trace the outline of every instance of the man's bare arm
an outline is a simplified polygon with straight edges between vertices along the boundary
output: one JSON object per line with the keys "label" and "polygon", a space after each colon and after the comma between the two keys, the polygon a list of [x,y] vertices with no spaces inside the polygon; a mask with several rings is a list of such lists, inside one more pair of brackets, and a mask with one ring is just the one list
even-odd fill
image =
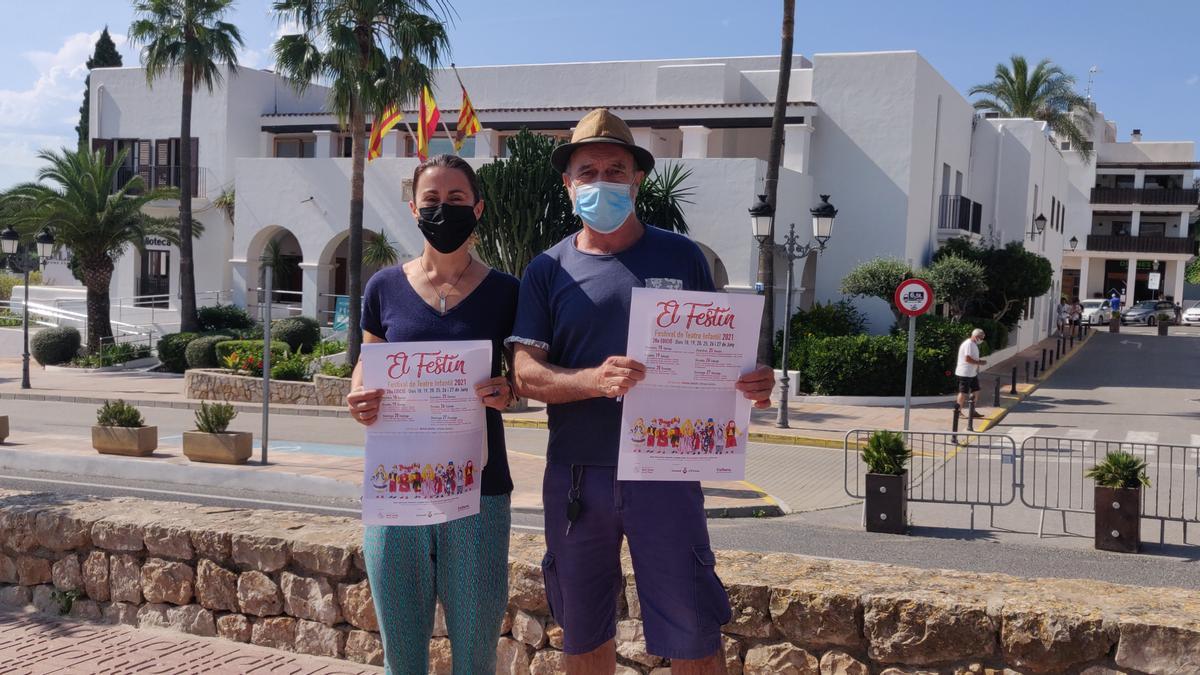
{"label": "man's bare arm", "polygon": [[633,385],[645,378],[645,369],[642,364],[623,356],[608,357],[599,367],[575,369],[561,367],[548,362],[548,354],[545,350],[516,342],[514,346],[514,384],[519,395],[549,404],[568,403],[593,398],[605,397],[612,398],[623,396]]}

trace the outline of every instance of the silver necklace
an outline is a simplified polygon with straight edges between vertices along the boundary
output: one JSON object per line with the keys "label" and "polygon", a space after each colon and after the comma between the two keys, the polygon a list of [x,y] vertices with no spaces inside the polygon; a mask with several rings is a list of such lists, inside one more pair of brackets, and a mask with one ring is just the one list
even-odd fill
{"label": "silver necklace", "polygon": [[[421,263],[421,267],[431,287],[439,299],[439,311],[443,316],[447,310],[447,297],[449,292],[442,294],[432,280],[427,269]],[[473,265],[474,259],[470,258],[468,263],[458,275],[456,279],[449,285],[452,292],[467,270]]]}

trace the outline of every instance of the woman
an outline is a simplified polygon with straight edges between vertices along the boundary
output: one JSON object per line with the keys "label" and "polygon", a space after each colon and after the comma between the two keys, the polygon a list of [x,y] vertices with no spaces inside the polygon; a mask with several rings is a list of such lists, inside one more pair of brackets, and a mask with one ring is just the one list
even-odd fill
{"label": "woman", "polygon": [[[511,334],[518,294],[518,279],[489,268],[471,256],[468,241],[484,208],[477,177],[471,167],[457,156],[438,155],[420,164],[414,172],[411,211],[427,241],[420,257],[403,265],[382,270],[372,277],[365,288],[362,323],[364,342],[491,340],[493,345],[492,378],[476,388],[487,417],[488,461],[481,474],[480,514],[440,524],[424,526],[367,526],[364,535],[364,555],[383,640],[387,673],[399,675],[424,675],[428,668],[428,645],[432,634],[436,599],[443,603],[451,646],[454,674],[492,673],[495,669],[495,651],[506,606],[511,483],[500,414],[510,401],[513,389],[500,372],[503,340]],[[383,391],[362,389],[361,361],[354,371],[348,405],[353,418],[367,426],[376,420]]]}

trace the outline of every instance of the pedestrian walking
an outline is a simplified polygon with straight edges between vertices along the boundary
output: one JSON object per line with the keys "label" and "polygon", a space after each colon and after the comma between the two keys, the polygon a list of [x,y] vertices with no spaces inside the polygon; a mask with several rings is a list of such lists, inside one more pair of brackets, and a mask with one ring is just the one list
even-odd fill
{"label": "pedestrian walking", "polygon": [[[548,403],[549,441],[543,487],[546,551],[542,566],[549,607],[563,634],[567,673],[612,673],[615,667],[616,605],[624,586],[621,564],[622,539],[628,542],[636,579],[647,652],[671,660],[673,673],[725,673],[720,626],[731,619],[730,602],[715,568],[699,481],[617,481],[616,474],[623,395],[645,378],[646,366],[625,356],[632,288],[641,287],[715,291],[709,267],[699,247],[686,237],[641,223],[634,209],[637,189],[655,162],[649,151],[637,146],[626,123],[608,110],[596,109],[580,120],[570,143],[556,148],[551,163],[561,175],[583,228],[532,260],[524,274],[513,337],[517,393]],[[771,368],[762,367],[738,380],[735,388],[758,407],[767,407],[775,379]]]}
{"label": "pedestrian walking", "polygon": [[1083,308],[1078,297],[1074,297],[1070,307],[1070,321],[1071,331],[1073,335],[1079,333],[1081,325]]}
{"label": "pedestrian walking", "polygon": [[[472,256],[469,240],[484,207],[478,179],[469,164],[454,155],[437,155],[420,164],[414,172],[410,210],[426,240],[422,254],[413,261],[379,271],[369,280],[364,293],[362,324],[364,342],[490,340],[493,345],[492,378],[475,390],[487,413],[487,462],[481,473],[480,513],[440,524],[420,526],[366,526],[364,533],[364,560],[382,636],[385,668],[389,675],[423,675],[428,672],[428,648],[433,629],[436,602],[440,600],[445,611],[454,675],[490,674],[496,670],[496,647],[507,602],[511,480],[500,413],[511,400],[512,388],[500,374],[505,340],[511,333],[519,290],[518,279],[487,267]],[[346,398],[353,418],[368,426],[376,420],[383,390],[363,390],[361,360],[352,375],[352,391]]]}
{"label": "pedestrian walking", "polygon": [[1068,326],[1070,319],[1071,308],[1068,304],[1065,297],[1062,297],[1056,308],[1057,316],[1058,335],[1066,335],[1066,327]]}
{"label": "pedestrian walking", "polygon": [[[958,352],[955,373],[957,381],[957,396],[956,400],[960,415],[964,415],[968,399],[975,401],[980,387],[978,375],[980,365],[986,365],[986,361],[981,359],[979,346],[985,338],[985,331],[976,327],[968,338],[961,343]],[[973,417],[982,417],[983,415],[975,412]]]}

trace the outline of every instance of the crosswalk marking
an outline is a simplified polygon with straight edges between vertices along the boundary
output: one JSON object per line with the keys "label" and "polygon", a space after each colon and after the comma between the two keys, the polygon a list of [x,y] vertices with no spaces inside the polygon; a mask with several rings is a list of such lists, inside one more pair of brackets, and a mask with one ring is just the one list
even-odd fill
{"label": "crosswalk marking", "polygon": [[1040,429],[1036,427],[1015,426],[1010,428],[1008,434],[1016,445],[1019,446],[1024,443],[1027,439],[1037,435]]}
{"label": "crosswalk marking", "polygon": [[1064,437],[1075,440],[1093,440],[1099,431],[1096,429],[1084,429],[1074,428],[1066,431]]}
{"label": "crosswalk marking", "polygon": [[1200,448],[1200,434],[1191,434],[1190,439],[1190,446],[1196,448]]}
{"label": "crosswalk marking", "polygon": [[1124,443],[1139,444],[1152,444],[1157,443],[1159,436],[1159,432],[1143,431],[1128,431]]}

